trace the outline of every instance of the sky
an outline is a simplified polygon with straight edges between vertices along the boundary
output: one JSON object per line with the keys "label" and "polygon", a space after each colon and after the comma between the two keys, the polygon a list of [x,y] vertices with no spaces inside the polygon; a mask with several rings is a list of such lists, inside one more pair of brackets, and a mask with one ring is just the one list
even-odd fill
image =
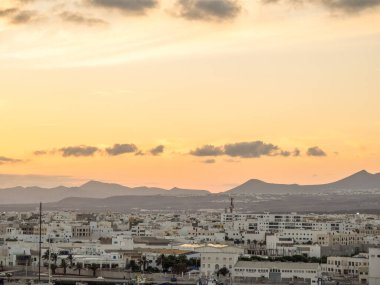
{"label": "sky", "polygon": [[0,187],[37,185],[47,187],[62,185],[78,185],[89,180],[114,182],[130,186],[175,187],[224,191],[253,178],[276,183],[317,184],[336,180],[363,169],[373,173],[380,172],[380,0],[26,0],[1,0],[0,8]]}

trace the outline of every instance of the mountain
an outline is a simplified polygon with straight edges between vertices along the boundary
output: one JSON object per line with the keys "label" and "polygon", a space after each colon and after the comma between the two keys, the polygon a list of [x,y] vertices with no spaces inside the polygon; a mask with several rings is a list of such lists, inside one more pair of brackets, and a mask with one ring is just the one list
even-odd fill
{"label": "mountain", "polygon": [[[376,174],[372,174],[363,170],[338,181],[330,183],[317,185],[279,184],[270,183],[255,179],[252,179],[239,186],[225,192],[216,194],[212,194],[208,191],[204,190],[180,189],[175,187],[169,190],[152,187],[129,187],[112,183],[107,183],[96,181],[90,181],[78,187],[67,187],[61,186],[53,188],[29,187],[16,187],[4,189],[0,189],[0,205],[15,204],[31,204],[41,202],[45,203],[50,202],[57,202],[66,198],[95,198],[100,199],[125,196],[123,199],[132,199],[131,196],[138,196],[141,198],[132,198],[139,200],[148,200],[143,197],[151,196],[148,198],[155,202],[164,200],[169,201],[169,197],[194,197],[194,201],[201,197],[208,196],[207,201],[212,201],[220,196],[226,195],[243,196],[268,195],[298,195],[302,196],[313,195],[338,195],[371,194],[376,194],[379,198],[380,188],[380,173]],[[157,196],[161,196],[158,200]]]}
{"label": "mountain", "polygon": [[335,182],[325,184],[315,185],[282,184],[269,183],[256,179],[252,179],[224,193],[234,195],[245,195],[268,194],[313,194],[331,192],[347,192],[370,191],[380,192],[380,173],[372,174],[364,170],[363,170]]}
{"label": "mountain", "polygon": [[95,181],[90,181],[78,187],[67,187],[61,186],[53,188],[27,187],[17,187],[2,189],[0,189],[0,204],[25,204],[54,202],[71,197],[94,198],[105,198],[115,196],[145,196],[150,195],[173,196],[200,196],[209,195],[210,192],[203,190],[198,190],[174,188],[169,190],[152,187],[134,187],[134,188],[112,183],[106,183]]}

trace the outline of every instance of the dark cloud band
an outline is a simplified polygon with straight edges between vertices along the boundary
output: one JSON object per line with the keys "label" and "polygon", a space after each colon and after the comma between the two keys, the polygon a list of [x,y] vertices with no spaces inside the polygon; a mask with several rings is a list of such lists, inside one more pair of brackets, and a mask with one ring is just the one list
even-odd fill
{"label": "dark cloud band", "polygon": [[92,156],[99,150],[97,147],[89,146],[85,146],[81,145],[83,146],[73,146],[61,148],[59,151],[62,153],[62,156],[67,157],[71,156],[78,157],[83,157]]}
{"label": "dark cloud band", "polygon": [[360,12],[367,9],[371,9],[380,6],[380,0],[318,0],[320,1],[312,0],[262,0],[263,3],[267,4],[284,2],[287,3],[296,4],[305,3],[318,4],[322,5],[327,8],[334,10],[338,10],[349,13],[353,13]]}
{"label": "dark cloud band", "polygon": [[139,150],[138,149],[136,145],[132,144],[115,144],[113,147],[107,148],[105,150],[108,155],[115,156],[127,153],[134,153]]}
{"label": "dark cloud band", "polygon": [[178,0],[177,4],[179,8],[179,16],[191,20],[222,21],[232,19],[238,16],[240,12],[241,8],[237,1],[229,0]]}
{"label": "dark cloud band", "polygon": [[130,13],[143,14],[148,10],[154,8],[159,4],[156,0],[89,0],[89,3],[95,6],[106,8],[116,9],[126,13]]}

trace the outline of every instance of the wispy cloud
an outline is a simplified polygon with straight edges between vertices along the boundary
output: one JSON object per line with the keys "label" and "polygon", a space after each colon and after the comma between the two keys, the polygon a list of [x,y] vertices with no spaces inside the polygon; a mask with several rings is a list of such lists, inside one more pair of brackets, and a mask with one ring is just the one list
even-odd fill
{"label": "wispy cloud", "polygon": [[47,155],[49,152],[46,150],[37,150],[33,152],[34,155],[39,156]]}
{"label": "wispy cloud", "polygon": [[208,159],[201,161],[206,164],[212,164],[216,163],[216,160],[214,159]]}
{"label": "wispy cloud", "polygon": [[0,157],[0,165],[6,164],[10,164],[15,163],[22,162],[23,160],[12,158],[1,156]]}
{"label": "wispy cloud", "polygon": [[99,18],[89,17],[76,12],[70,12],[66,11],[59,14],[62,20],[68,22],[78,24],[82,24],[91,26],[94,25],[103,25],[107,24],[107,22]]}

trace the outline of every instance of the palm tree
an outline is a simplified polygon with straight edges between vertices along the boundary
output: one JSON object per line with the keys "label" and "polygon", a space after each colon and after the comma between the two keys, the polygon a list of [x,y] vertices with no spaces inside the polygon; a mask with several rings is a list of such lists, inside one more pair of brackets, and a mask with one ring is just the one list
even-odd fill
{"label": "palm tree", "polygon": [[81,271],[83,268],[83,264],[81,263],[77,263],[75,269],[76,270],[78,270],[78,275],[80,276]]}
{"label": "palm tree", "polygon": [[65,259],[62,259],[61,262],[61,266],[63,269],[63,274],[66,275],[66,272],[68,265]]}
{"label": "palm tree", "polygon": [[58,254],[56,253],[51,253],[50,257],[51,255],[51,260],[55,262],[54,263],[57,267]]}
{"label": "palm tree", "polygon": [[93,271],[93,277],[97,276],[96,275],[96,271],[99,269],[99,265],[94,263],[88,268]]}
{"label": "palm tree", "polygon": [[55,264],[51,264],[50,268],[51,270],[51,274],[54,275],[55,275],[57,267],[57,265]]}
{"label": "palm tree", "polygon": [[67,258],[69,260],[70,266],[71,268],[73,265],[73,260],[74,258],[72,254],[70,253]]}
{"label": "palm tree", "polygon": [[164,262],[165,258],[165,256],[166,255],[162,254],[158,257],[157,257],[156,261],[156,265],[159,266],[161,266],[162,269],[164,267],[162,266]]}
{"label": "palm tree", "polygon": [[42,256],[43,259],[45,260],[49,260],[50,250],[48,250],[50,249],[46,250]]}

